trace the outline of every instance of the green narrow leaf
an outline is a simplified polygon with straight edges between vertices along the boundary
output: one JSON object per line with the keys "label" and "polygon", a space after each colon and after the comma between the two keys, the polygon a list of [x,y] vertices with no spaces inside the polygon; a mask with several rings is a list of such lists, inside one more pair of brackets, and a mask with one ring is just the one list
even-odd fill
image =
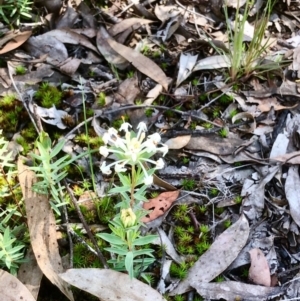
{"label": "green narrow leaf", "polygon": [[104,233],[100,233],[102,234],[97,234],[97,236],[112,244],[118,245],[122,245],[125,244],[123,240],[120,238],[112,234]]}
{"label": "green narrow leaf", "polygon": [[132,253],[131,251],[127,253],[125,259],[125,267],[128,273],[130,278],[132,279],[134,277],[133,264],[133,251]]}

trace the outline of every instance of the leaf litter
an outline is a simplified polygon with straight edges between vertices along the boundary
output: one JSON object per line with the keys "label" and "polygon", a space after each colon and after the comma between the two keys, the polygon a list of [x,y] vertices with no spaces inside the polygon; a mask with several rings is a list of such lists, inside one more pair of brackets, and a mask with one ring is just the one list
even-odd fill
{"label": "leaf litter", "polygon": [[[67,137],[68,141],[64,149],[71,156],[81,153],[88,147],[98,152],[102,136],[112,124],[117,129],[123,120],[129,121],[135,128],[141,120],[148,124],[151,133],[159,132],[169,149],[164,168],[155,176],[144,208],[150,210],[144,221],[143,231],[155,231],[160,235],[153,244],[156,249],[156,264],[147,271],[154,281],[151,285],[136,280],[132,281],[124,274],[103,268],[84,237],[79,237],[66,227],[65,231],[73,234],[80,242],[75,242],[73,263],[74,268],[64,272],[60,252],[65,251],[57,242],[55,223],[62,223],[50,210],[49,200],[43,196],[27,195],[30,189],[22,178],[28,173],[20,169],[19,179],[25,204],[30,242],[35,258],[28,252],[29,264],[21,266],[19,271],[27,271],[28,277],[19,277],[32,293],[33,299],[37,300],[42,273],[70,300],[74,300],[66,281],[104,300],[117,300],[121,294],[123,300],[148,300],[142,293],[149,294],[151,300],[163,300],[162,293],[172,300],[176,294],[187,294],[183,298],[192,299],[191,291],[195,290],[202,298],[215,299],[275,300],[280,294],[289,299],[299,297],[297,286],[298,245],[300,216],[298,200],[299,174],[299,41],[297,34],[299,3],[278,1],[272,9],[263,36],[271,41],[249,67],[242,58],[236,78],[230,78],[237,59],[229,55],[237,47],[232,38],[239,33],[238,23],[249,1],[227,1],[224,5],[231,18],[226,20],[221,1],[175,1],[166,4],[127,3],[119,1],[100,8],[99,4],[67,1],[65,6],[59,1],[40,1],[39,7],[45,6],[50,14],[37,17],[34,22],[44,30],[32,30],[34,25],[21,18],[26,30],[16,31],[5,25],[1,30],[0,55],[4,61],[0,69],[0,128],[14,146],[15,151],[27,156],[37,136],[29,135],[31,126],[39,130],[43,129],[56,139]],[[106,199],[110,178],[103,177],[97,168],[91,173],[87,157],[77,160],[80,172],[70,171],[68,182],[73,193],[79,197],[85,181],[95,177],[95,195],[91,193],[92,209],[80,208],[92,231],[107,231],[107,221],[113,217]],[[261,14],[266,9],[261,1],[255,1],[249,10],[241,37],[241,51],[247,52],[255,40]],[[2,271],[2,277],[14,283],[25,296],[28,292],[14,276]],[[75,252],[81,243],[91,253],[91,260],[86,262]],[[78,216],[70,211],[71,224],[79,227]],[[5,105],[7,94],[15,94],[11,105]],[[57,88],[54,92],[45,91],[48,83]],[[102,159],[95,155],[93,165],[98,167]],[[55,104],[55,93],[60,94],[60,100]],[[122,279],[124,286],[116,286],[118,279]],[[42,102],[35,93],[44,93]],[[0,208],[4,211],[6,205],[0,201]],[[30,265],[37,275],[30,275]],[[88,127],[88,138],[84,129],[86,123]],[[25,67],[25,74],[20,74],[21,67]],[[113,279],[111,285],[105,279]]]}

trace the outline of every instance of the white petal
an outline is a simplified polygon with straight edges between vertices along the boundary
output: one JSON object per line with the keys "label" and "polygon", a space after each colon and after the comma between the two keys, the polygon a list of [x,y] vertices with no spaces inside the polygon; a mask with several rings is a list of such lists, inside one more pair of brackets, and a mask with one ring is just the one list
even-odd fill
{"label": "white petal", "polygon": [[163,146],[159,148],[157,148],[158,151],[163,153],[163,156],[165,156],[168,151],[168,146],[163,144]]}
{"label": "white petal", "polygon": [[125,122],[124,122],[119,129],[119,131],[123,131],[122,130],[126,132],[129,132],[129,128],[133,128],[132,127],[129,123]]}
{"label": "white petal", "polygon": [[118,135],[118,131],[117,130],[113,128],[109,128],[108,130],[108,134],[110,134],[112,136],[117,136]]}
{"label": "white petal", "polygon": [[144,180],[144,184],[147,185],[151,185],[153,182],[153,176],[147,176],[149,175],[145,176]]}
{"label": "white petal", "polygon": [[155,133],[153,134],[148,136],[148,140],[149,138],[152,142],[153,141],[154,144],[158,144],[161,140],[161,137],[159,133]]}
{"label": "white petal", "polygon": [[119,173],[120,172],[124,172],[128,170],[124,167],[124,164],[116,163],[115,166],[115,172]]}
{"label": "white petal", "polygon": [[148,131],[147,130],[147,126],[146,123],[142,122],[140,122],[137,127],[138,130],[139,128],[139,131],[144,132]]}
{"label": "white petal", "polygon": [[159,158],[156,163],[156,169],[162,169],[164,166],[164,162],[162,158]]}
{"label": "white petal", "polygon": [[101,146],[99,150],[100,154],[105,157],[107,157],[109,155],[109,151],[107,147],[105,146]]}
{"label": "white petal", "polygon": [[101,166],[100,169],[101,170],[103,174],[107,174],[108,175],[112,173],[109,166],[106,166],[106,162],[104,161]]}
{"label": "white petal", "polygon": [[102,139],[105,144],[109,144],[108,143],[110,139],[110,135],[107,131],[106,134],[105,132],[102,138]]}

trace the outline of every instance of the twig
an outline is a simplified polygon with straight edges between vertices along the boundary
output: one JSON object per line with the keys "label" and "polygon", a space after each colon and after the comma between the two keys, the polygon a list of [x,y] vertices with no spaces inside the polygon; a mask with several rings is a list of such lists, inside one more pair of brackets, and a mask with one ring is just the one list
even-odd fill
{"label": "twig", "polygon": [[73,204],[82,223],[86,231],[88,236],[94,245],[96,250],[97,255],[104,267],[104,268],[109,269],[109,267],[106,262],[105,258],[100,250],[96,241],[90,229],[83,216],[79,206],[73,194],[73,193],[69,187],[67,182],[68,181],[64,180],[64,184],[71,198]]}

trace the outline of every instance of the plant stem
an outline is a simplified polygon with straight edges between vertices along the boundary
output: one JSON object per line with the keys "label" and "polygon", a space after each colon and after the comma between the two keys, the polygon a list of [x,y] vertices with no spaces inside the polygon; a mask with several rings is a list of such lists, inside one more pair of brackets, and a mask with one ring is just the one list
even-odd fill
{"label": "plant stem", "polygon": [[132,166],[131,175],[131,184],[130,199],[130,206],[133,210],[134,204],[134,195],[135,181],[135,177],[136,179],[135,174],[136,174],[135,167],[135,166]]}

